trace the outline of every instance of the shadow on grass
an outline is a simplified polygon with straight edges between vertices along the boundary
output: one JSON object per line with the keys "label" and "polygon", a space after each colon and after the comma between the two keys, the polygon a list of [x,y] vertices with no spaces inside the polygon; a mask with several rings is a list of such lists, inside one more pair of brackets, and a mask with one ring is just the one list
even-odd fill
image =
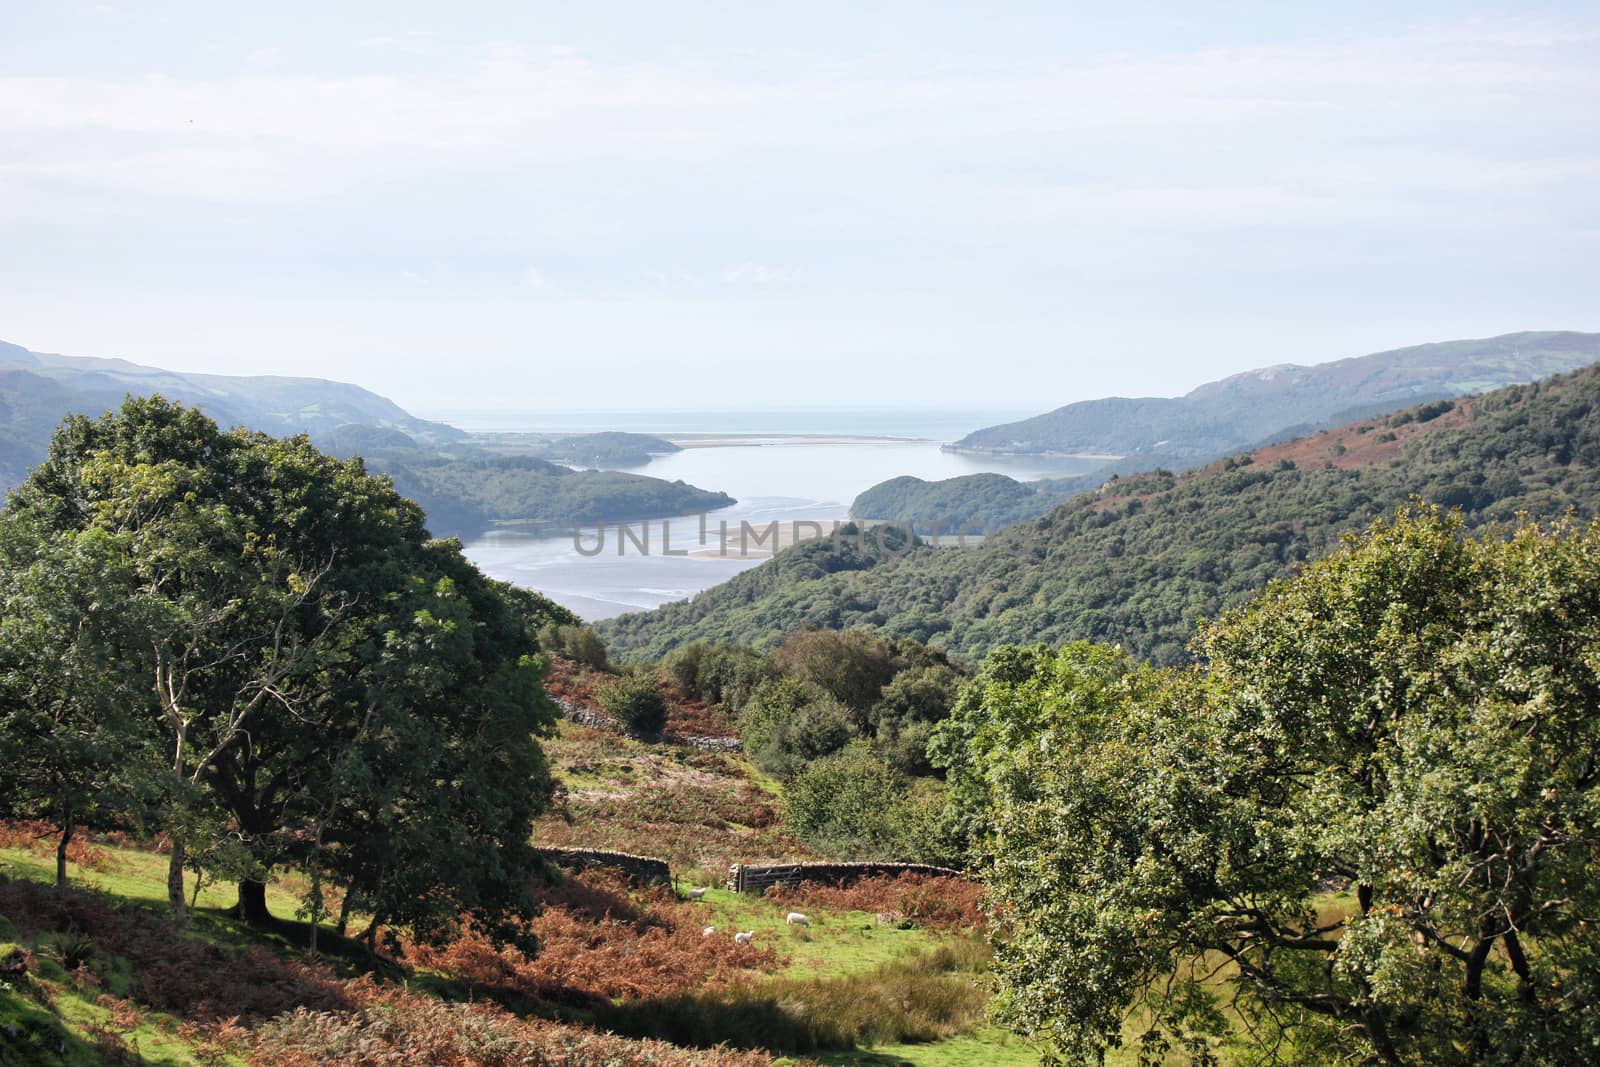
{"label": "shadow on grass", "polygon": [[0,983],[0,1063],[10,1067],[72,1067],[108,1064],[156,1067],[172,1062],[164,1058],[148,1059],[108,1041],[90,1042],[73,1033],[51,1005],[29,998],[24,989]]}
{"label": "shadow on grass", "polygon": [[304,950],[274,938],[299,933],[294,923],[277,932],[255,932],[218,912],[199,910],[187,928],[177,928],[159,908],[84,889],[66,889],[0,877],[0,910],[25,944],[62,946],[69,933],[72,956],[61,960],[68,971],[82,963],[92,977],[117,995],[130,997],[135,1003],[185,1021],[208,1022],[232,1017],[265,1018],[304,1004],[314,1009],[344,1007],[347,999],[333,968],[314,966],[293,957]]}

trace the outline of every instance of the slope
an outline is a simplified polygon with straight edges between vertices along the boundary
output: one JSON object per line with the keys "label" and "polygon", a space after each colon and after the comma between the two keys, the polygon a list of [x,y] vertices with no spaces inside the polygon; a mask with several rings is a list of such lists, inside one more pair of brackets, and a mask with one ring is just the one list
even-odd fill
{"label": "slope", "polygon": [[596,628],[618,656],[649,659],[696,640],[773,644],[794,627],[871,626],[976,656],[1004,643],[1090,639],[1120,642],[1136,654],[1162,663],[1180,660],[1195,620],[1237,602],[1300,562],[1327,552],[1341,536],[1415,497],[1463,510],[1472,525],[1574,512],[1587,517],[1600,510],[1600,366],[1459,402],[1440,401],[1227,459],[1182,475],[1160,473],[1121,479],[1074,498],[1040,519],[1018,524],[969,550],[918,545],[903,552],[845,538],[801,545],[689,601],[607,621]]}
{"label": "slope", "polygon": [[1213,458],[1294,429],[1302,431],[1350,422],[1423,401],[1475,393],[1572,370],[1600,359],[1600,334],[1544,331],[1514,333],[1492,338],[1426,344],[1311,366],[1284,364],[1245,372],[1201,386],[1178,398],[1107,398],[1075,403],[1020,422],[979,429],[952,446],[953,450],[995,454],[1046,453],[1133,455],[1163,454],[1181,459]]}

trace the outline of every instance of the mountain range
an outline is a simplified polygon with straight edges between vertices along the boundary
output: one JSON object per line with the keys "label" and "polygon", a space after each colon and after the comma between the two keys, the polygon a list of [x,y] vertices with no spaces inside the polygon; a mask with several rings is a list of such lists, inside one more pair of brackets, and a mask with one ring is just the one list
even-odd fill
{"label": "mountain range", "polygon": [[1248,371],[1199,386],[1182,397],[1105,398],[1074,403],[1032,418],[977,430],[950,446],[950,450],[986,454],[1067,454],[1149,458],[1143,469],[1161,465],[1175,468],[1258,445],[1269,439],[1298,436],[1324,426],[1339,425],[1423,401],[1476,393],[1572,370],[1600,360],[1600,334],[1532,330],[1489,338],[1425,344],[1309,366],[1282,364]]}
{"label": "mountain range", "polygon": [[418,418],[388,399],[359,386],[322,379],[176,372],[116,359],[46,354],[0,341],[0,491],[18,484],[45,455],[55,426],[69,413],[96,414],[119,407],[125,396],[157,394],[200,409],[223,426],[239,426],[279,436],[303,433],[332,455],[364,457],[370,470],[390,475],[401,492],[422,504],[434,534],[469,536],[500,523],[547,525],[582,521],[635,519],[721,508],[734,502],[725,494],[638,474],[572,469],[570,465],[623,458],[638,463],[677,446],[657,438],[631,434],[551,435],[505,435],[485,443],[448,424]]}

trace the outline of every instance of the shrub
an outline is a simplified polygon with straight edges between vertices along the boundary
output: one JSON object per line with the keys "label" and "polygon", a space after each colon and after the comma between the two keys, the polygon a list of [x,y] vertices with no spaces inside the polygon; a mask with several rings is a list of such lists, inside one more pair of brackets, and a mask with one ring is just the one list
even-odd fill
{"label": "shrub", "polygon": [[599,697],[602,708],[633,734],[658,734],[665,726],[668,707],[666,699],[659,686],[657,679],[650,674],[641,672],[624,676],[603,689]]}
{"label": "shrub", "polygon": [[681,650],[667,660],[666,666],[679,690],[686,698],[703,700],[718,705],[731,714],[738,714],[759,685],[776,677],[778,672],[768,655],[752,648],[735,646],[717,646],[698,642]]}
{"label": "shrub", "polygon": [[914,783],[879,757],[863,742],[858,742],[810,766],[792,782],[786,792],[786,828],[801,839],[832,855],[847,859],[904,860],[949,863],[957,849],[947,845],[937,828],[941,804],[942,784],[925,781]]}
{"label": "shrub", "polygon": [[611,667],[605,645],[592,629],[579,625],[552,623],[540,629],[538,633],[539,646],[543,651],[560,656],[596,670],[611,671]]}
{"label": "shrub", "polygon": [[787,777],[800,773],[809,762],[839,750],[849,741],[854,732],[850,715],[834,698],[812,686],[783,678],[767,682],[758,687],[741,713],[739,727],[746,751],[761,769],[769,773]]}
{"label": "shrub", "polygon": [[251,1062],[267,1067],[313,1067],[333,1063],[363,1067],[383,1067],[403,1063],[439,1064],[443,1067],[518,1067],[525,1064],[566,1067],[767,1067],[773,1060],[763,1053],[714,1050],[701,1052],[675,1048],[658,1041],[632,1041],[572,1026],[515,1017],[500,1009],[482,1004],[447,1004],[434,998],[389,987],[378,987],[365,980],[350,984],[363,1001],[356,1010],[337,1012],[298,1009],[263,1026],[256,1034]]}
{"label": "shrub", "polygon": [[817,686],[851,711],[856,717],[858,727],[865,727],[868,710],[879,700],[882,689],[894,677],[897,667],[895,645],[887,639],[870,631],[859,629],[847,631],[804,630],[791,634],[773,657],[780,669],[797,680]]}

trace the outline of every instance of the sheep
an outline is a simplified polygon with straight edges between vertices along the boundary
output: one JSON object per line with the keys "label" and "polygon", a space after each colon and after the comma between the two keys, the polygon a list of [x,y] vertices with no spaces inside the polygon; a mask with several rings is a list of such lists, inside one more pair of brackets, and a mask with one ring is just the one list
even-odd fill
{"label": "sheep", "polygon": [[786,923],[790,925],[810,926],[810,919],[804,914],[796,912],[789,912],[786,917]]}
{"label": "sheep", "polygon": [[708,937],[714,935],[716,932],[716,926],[708,926],[703,929],[702,934],[703,937]]}
{"label": "sheep", "polygon": [[755,930],[736,932],[734,941],[739,944],[751,944],[755,933]]}
{"label": "sheep", "polygon": [[704,898],[707,892],[707,887],[690,889],[687,893],[687,898],[691,900],[700,900]]}

